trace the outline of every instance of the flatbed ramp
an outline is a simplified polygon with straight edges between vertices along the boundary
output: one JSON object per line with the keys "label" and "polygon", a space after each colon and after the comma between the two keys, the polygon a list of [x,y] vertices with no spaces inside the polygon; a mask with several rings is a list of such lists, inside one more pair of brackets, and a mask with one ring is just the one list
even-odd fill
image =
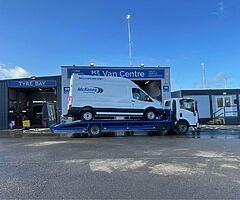
{"label": "flatbed ramp", "polygon": [[172,124],[171,114],[166,116],[163,118],[165,119],[161,118],[154,120],[104,120],[82,121],[75,121],[70,123],[62,124],[57,125],[50,127],[51,133],[88,133],[90,137],[91,136],[98,136],[102,133],[100,132],[109,131],[154,131],[169,130]]}

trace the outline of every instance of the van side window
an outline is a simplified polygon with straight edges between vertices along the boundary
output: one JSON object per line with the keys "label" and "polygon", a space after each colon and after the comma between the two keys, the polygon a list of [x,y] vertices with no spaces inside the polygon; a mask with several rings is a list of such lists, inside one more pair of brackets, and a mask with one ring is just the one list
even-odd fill
{"label": "van side window", "polygon": [[151,98],[138,88],[132,88],[132,92],[133,98],[140,101],[144,101],[153,102],[151,99]]}

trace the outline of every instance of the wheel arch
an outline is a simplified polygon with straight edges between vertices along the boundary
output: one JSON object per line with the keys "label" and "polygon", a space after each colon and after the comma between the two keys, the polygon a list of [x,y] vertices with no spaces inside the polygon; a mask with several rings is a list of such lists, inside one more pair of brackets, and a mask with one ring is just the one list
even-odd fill
{"label": "wheel arch", "polygon": [[189,122],[185,119],[179,119],[177,122],[177,123],[180,122],[184,121],[188,126],[189,128],[190,126]]}
{"label": "wheel arch", "polygon": [[156,111],[156,108],[151,106],[149,107],[148,107],[144,109],[144,113],[145,113],[150,110],[152,110]]}
{"label": "wheel arch", "polygon": [[96,112],[93,107],[89,106],[85,106],[82,108],[81,109],[79,113],[79,119],[82,120],[83,120],[83,117],[84,113],[89,112],[92,114],[92,119],[94,119],[96,115]]}
{"label": "wheel arch", "polygon": [[146,107],[148,108],[144,109],[143,114],[143,119],[149,119],[147,118],[147,114],[150,110],[151,111],[155,114],[155,120],[157,116],[157,109],[153,107]]}
{"label": "wheel arch", "polygon": [[81,112],[88,111],[92,111],[95,116],[96,112],[95,109],[91,106],[85,106],[81,108],[80,113],[81,114],[83,113]]}

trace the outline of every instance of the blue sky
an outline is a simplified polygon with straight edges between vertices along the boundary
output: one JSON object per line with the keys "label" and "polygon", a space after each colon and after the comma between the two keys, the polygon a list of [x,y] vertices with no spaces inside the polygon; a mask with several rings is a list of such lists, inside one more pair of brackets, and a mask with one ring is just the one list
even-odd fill
{"label": "blue sky", "polygon": [[0,0],[0,74],[0,78],[12,77],[11,74],[18,73],[25,75],[53,75],[60,74],[60,65],[87,65],[92,61],[101,66],[129,66],[128,47],[127,14],[131,14],[133,61],[134,66],[139,66],[142,62],[146,66],[169,65],[171,69],[171,74],[173,89],[202,88],[201,63],[205,63],[207,84],[208,87],[225,87],[225,78],[227,78],[227,86],[231,88],[240,87],[240,0],[130,0],[33,0]]}

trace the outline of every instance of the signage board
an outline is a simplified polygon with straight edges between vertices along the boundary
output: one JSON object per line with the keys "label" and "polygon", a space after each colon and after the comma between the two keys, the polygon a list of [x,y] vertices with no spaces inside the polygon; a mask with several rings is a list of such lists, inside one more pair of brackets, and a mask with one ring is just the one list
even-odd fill
{"label": "signage board", "polygon": [[8,87],[22,88],[26,88],[43,87],[55,87],[57,86],[57,82],[54,80],[24,80],[20,81],[8,81]]}
{"label": "signage board", "polygon": [[170,91],[169,86],[165,85],[163,87],[163,92],[169,92]]}
{"label": "signage board", "polygon": [[70,88],[71,87],[64,87],[64,94],[69,94]]}
{"label": "signage board", "polygon": [[128,68],[130,69],[124,68],[99,68],[96,67],[92,68],[71,68],[67,69],[67,74],[69,79],[73,73],[76,73],[82,75],[102,76],[106,76],[121,77],[127,78],[133,80],[157,80],[165,78],[165,71],[164,69],[156,68],[157,69],[151,68],[152,69],[144,68]]}

